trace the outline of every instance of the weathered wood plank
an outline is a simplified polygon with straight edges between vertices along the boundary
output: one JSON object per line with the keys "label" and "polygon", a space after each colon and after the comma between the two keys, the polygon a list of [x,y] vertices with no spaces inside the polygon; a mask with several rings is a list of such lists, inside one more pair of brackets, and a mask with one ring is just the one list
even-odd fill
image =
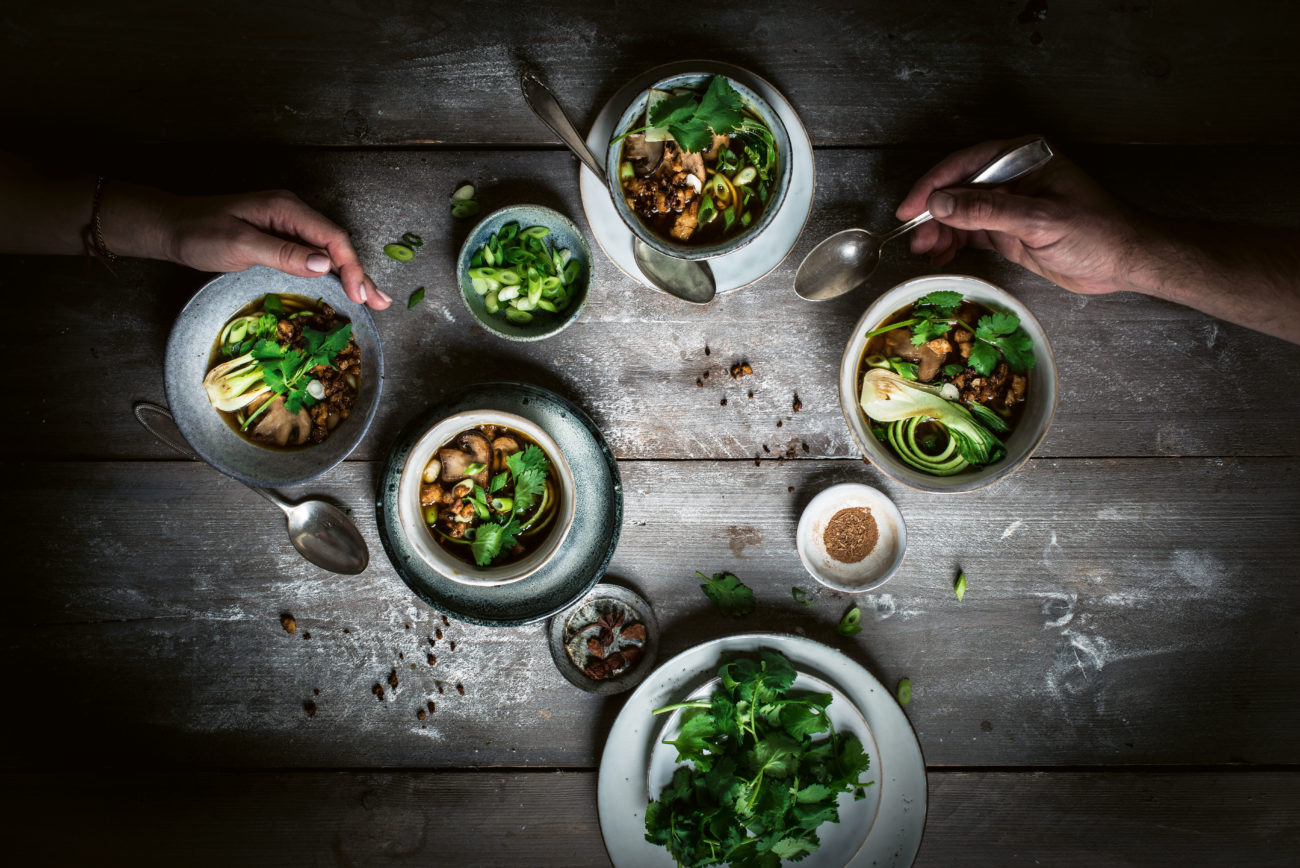
{"label": "weathered wood plank", "polygon": [[[793,255],[760,283],[697,309],[639,287],[596,250],[596,287],[580,321],[555,338],[533,345],[508,345],[474,324],[458,299],[454,254],[470,226],[450,220],[444,196],[461,178],[478,181],[485,208],[529,200],[559,207],[584,225],[571,158],[555,153],[293,153],[239,176],[259,161],[249,154],[206,181],[209,190],[271,185],[291,186],[352,228],[366,265],[399,302],[377,316],[390,372],[374,429],[354,457],[380,458],[403,424],[454,383],[498,377],[528,380],[566,393],[591,414],[621,458],[740,458],[807,442],[812,457],[857,455],[839,406],[836,381],[839,358],[868,296],[865,292],[822,305],[802,302],[790,288],[802,255],[830,232],[854,225],[891,226],[893,204],[939,152],[821,151],[819,191],[812,218]],[[989,254],[969,253],[947,269],[993,280],[1021,296],[1045,324],[1061,369],[1061,399],[1053,429],[1039,454],[1060,457],[1300,454],[1300,403],[1277,400],[1276,372],[1297,369],[1300,349],[1179,307],[1132,295],[1089,297],[1071,295]],[[0,288],[25,326],[10,338],[18,357],[41,357],[49,375],[11,379],[11,400],[21,424],[5,432],[9,457],[154,458],[172,455],[140,429],[128,411],[133,400],[163,398],[161,357],[171,320],[203,277],[158,264],[126,263],[121,280],[91,272],[72,259],[0,258]],[[1293,172],[1297,149],[1107,149],[1085,151],[1082,162],[1136,202],[1180,217],[1256,218],[1300,227],[1300,173]],[[874,286],[881,289],[931,270],[899,245],[888,253]],[[413,229],[430,240],[414,263],[396,264],[381,254],[382,244]],[[756,376],[733,382],[726,369],[740,358],[750,361]],[[426,286],[429,300],[412,312],[403,303],[416,286]],[[1272,194],[1263,200],[1241,192],[1268,184]],[[1230,167],[1190,184],[1209,165]],[[790,412],[796,392],[804,410]]]}
{"label": "weathered wood plank", "polygon": [[[1153,142],[1300,141],[1293,96],[1300,84],[1290,40],[1298,22],[1295,6],[1284,1],[1052,4],[1042,21],[1027,17],[1023,0],[986,4],[856,2],[766,3],[698,8],[689,28],[672,16],[641,14],[621,4],[598,5],[572,0],[529,7],[507,2],[440,3],[436,10],[399,2],[225,3],[219,15],[154,3],[25,6],[8,11],[0,39],[0,74],[10,125],[36,140],[93,145],[147,141],[257,141],[306,144],[553,143],[555,138],[527,111],[516,85],[523,65],[537,67],[582,124],[627,80],[666,61],[702,56],[737,63],[769,77],[797,105],[817,144],[846,145],[957,142],[1003,134],[1030,124],[1076,140]],[[99,95],[68,112],[67,96],[89,86]]]}
{"label": "weathered wood plank", "polygon": [[[137,865],[399,865],[451,861],[464,866],[603,866],[609,864],[599,829],[594,772],[528,773],[369,772],[365,773],[218,773],[189,772],[124,775],[70,774],[4,774],[3,820],[10,857],[32,865],[129,863]],[[916,866],[1049,864],[1062,866],[1227,864],[1291,866],[1300,847],[1295,814],[1300,808],[1300,776],[1293,772],[1145,772],[1125,773],[930,772],[927,826]],[[77,835],[67,835],[68,817],[76,817]]]}
{"label": "weathered wood plank", "polygon": [[[939,498],[890,485],[857,461],[623,462],[626,523],[609,575],[639,588],[657,609],[664,658],[713,637],[755,629],[801,633],[846,650],[890,685],[908,675],[916,693],[908,712],[931,766],[1300,762],[1295,710],[1300,664],[1293,652],[1300,570],[1293,556],[1300,502],[1297,461],[1256,459],[1036,460],[1004,483],[963,497]],[[0,751],[3,768],[161,764],[254,767],[496,766],[592,767],[619,706],[572,689],[552,667],[541,626],[496,630],[443,622],[408,591],[382,557],[369,504],[376,467],[350,461],[313,488],[353,508],[375,558],[363,576],[339,578],[311,567],[291,552],[274,509],[197,463],[65,463],[8,464],[8,492],[0,518],[17,552],[3,655],[6,682],[41,698],[10,720],[16,734]],[[791,545],[800,508],[820,488],[847,479],[877,484],[901,505],[911,542],[902,570],[884,590],[853,599],[821,589],[804,572]],[[695,571],[735,570],[759,595],[759,611],[744,620],[721,619],[699,591]],[[863,634],[838,639],[833,626],[853,602],[863,607]],[[377,702],[370,690],[393,670],[401,683]],[[970,580],[965,601],[956,601],[950,585],[959,567]],[[804,609],[790,599],[792,585],[809,591],[815,604]],[[279,626],[284,611],[298,619],[294,636]],[[431,698],[437,711],[422,722],[415,714]]]}

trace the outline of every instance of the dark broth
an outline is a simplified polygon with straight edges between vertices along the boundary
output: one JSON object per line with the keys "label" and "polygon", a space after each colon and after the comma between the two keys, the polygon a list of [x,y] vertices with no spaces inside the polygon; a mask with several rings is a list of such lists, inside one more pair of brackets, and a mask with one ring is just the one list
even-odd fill
{"label": "dark broth", "polygon": [[[440,462],[436,481],[428,481],[429,465],[420,484],[420,506],[429,532],[446,552],[464,562],[478,567],[470,544],[481,525],[508,516],[518,520],[522,526],[515,544],[485,566],[497,567],[515,563],[539,549],[558,525],[557,519],[563,504],[557,475],[552,459],[535,439],[515,429],[498,425],[484,425],[462,430],[437,449],[430,461]],[[507,470],[506,459],[511,455],[524,452],[531,446],[540,450],[547,460],[544,495],[540,495],[529,509],[517,512],[494,509],[494,499],[514,498],[516,491],[514,474],[510,474],[506,484],[496,492],[488,492],[490,480]],[[488,503],[491,518],[486,519],[456,491],[457,484],[471,478]],[[467,454],[473,463],[483,463],[487,466],[474,477],[466,477],[454,463],[465,461],[454,453]],[[488,459],[481,462],[483,440],[488,444]]]}

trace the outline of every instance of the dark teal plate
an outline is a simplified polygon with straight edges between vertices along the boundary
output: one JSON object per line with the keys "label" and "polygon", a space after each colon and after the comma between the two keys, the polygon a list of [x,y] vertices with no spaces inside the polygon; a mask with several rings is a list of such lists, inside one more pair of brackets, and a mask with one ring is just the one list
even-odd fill
{"label": "dark teal plate", "polygon": [[[490,382],[453,391],[406,426],[390,450],[381,474],[376,505],[377,523],[384,549],[399,575],[418,597],[439,611],[463,621],[486,626],[511,627],[542,620],[566,608],[584,596],[602,578],[618,542],[623,512],[622,484],[616,462],[595,424],[580,410],[562,397],[536,386],[509,382]],[[491,409],[520,415],[543,427],[557,443],[574,473],[576,512],[570,533],[552,560],[528,578],[492,588],[456,583],[434,570],[413,550],[399,521],[397,503],[400,476],[412,446],[433,424],[454,413],[479,409]]]}

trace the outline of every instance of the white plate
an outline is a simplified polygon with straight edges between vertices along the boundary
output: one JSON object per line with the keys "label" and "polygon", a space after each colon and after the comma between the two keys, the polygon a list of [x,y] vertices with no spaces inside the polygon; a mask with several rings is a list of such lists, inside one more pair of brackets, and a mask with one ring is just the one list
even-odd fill
{"label": "white plate", "polygon": [[[833,722],[859,735],[871,756],[871,774],[876,783],[878,810],[851,814],[841,801],[842,830],[825,823],[818,831],[824,846],[797,864],[803,868],[829,868],[833,866],[908,866],[914,861],[923,833],[926,809],[925,767],[918,742],[906,717],[890,692],[863,667],[836,650],[806,638],[776,634],[744,634],[711,641],[674,657],[652,673],[627,701],[613,725],[602,756],[598,782],[598,809],[602,833],[611,861],[620,868],[672,868],[674,861],[666,849],[645,841],[644,817],[651,790],[660,790],[676,764],[674,748],[659,744],[667,731],[662,721],[652,716],[653,709],[706,692],[723,660],[767,648],[784,654],[801,674],[796,686],[833,693]],[[869,811],[870,799],[856,805]]]}
{"label": "white plate", "polygon": [[[791,178],[786,200],[780,212],[764,232],[762,243],[751,243],[730,254],[708,260],[719,293],[729,292],[757,281],[775,269],[792,250],[811,212],[815,183],[815,169],[811,139],[789,101],[769,83],[752,73],[730,64],[702,60],[673,63],[650,70],[636,77],[616,93],[599,113],[587,138],[588,145],[599,157],[607,152],[615,123],[637,94],[663,78],[686,72],[702,72],[727,75],[749,86],[771,105],[785,126],[791,143]],[[653,286],[637,267],[633,253],[633,235],[618,214],[606,185],[585,167],[580,167],[580,191],[584,210],[596,241],[620,269],[646,286]]]}

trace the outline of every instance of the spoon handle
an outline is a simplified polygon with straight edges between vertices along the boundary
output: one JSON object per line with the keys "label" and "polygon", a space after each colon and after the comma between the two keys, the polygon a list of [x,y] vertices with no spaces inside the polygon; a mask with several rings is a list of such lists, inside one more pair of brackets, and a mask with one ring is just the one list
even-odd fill
{"label": "spoon handle", "polygon": [[521,87],[525,100],[531,109],[592,172],[605,184],[606,180],[605,171],[550,90],[532,72],[525,72],[521,78]]}
{"label": "spoon handle", "polygon": [[[162,442],[193,461],[201,459],[185,444],[183,438],[173,438],[170,434],[160,430],[150,421],[150,417],[161,417],[168,420],[171,428],[179,434],[174,418],[168,408],[149,402],[141,401],[134,404],[133,413],[142,426]],[[247,487],[287,513],[291,507],[284,501],[265,489],[240,482]]]}
{"label": "spoon handle", "polygon": [[[1034,171],[1046,164],[1055,155],[1044,139],[1038,138],[1008,151],[998,157],[967,179],[964,186],[993,186],[1010,182]],[[881,238],[881,245],[888,241],[913,229],[934,218],[929,210],[900,225]]]}

